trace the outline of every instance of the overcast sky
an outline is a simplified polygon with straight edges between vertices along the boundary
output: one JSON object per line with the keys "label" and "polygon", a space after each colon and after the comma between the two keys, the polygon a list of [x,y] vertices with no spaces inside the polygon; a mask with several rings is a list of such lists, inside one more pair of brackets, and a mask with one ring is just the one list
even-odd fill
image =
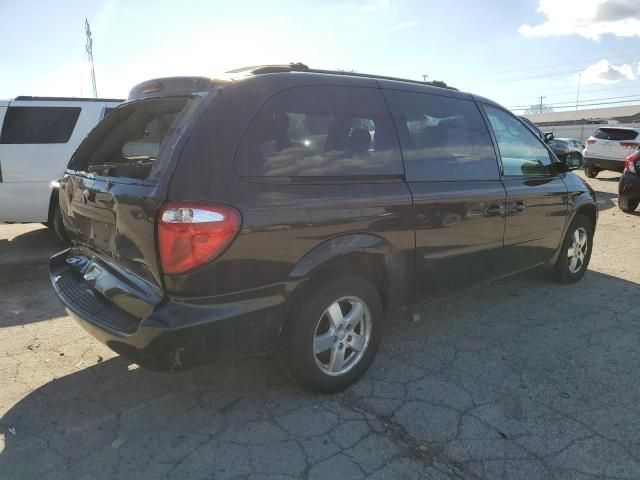
{"label": "overcast sky", "polygon": [[579,77],[581,85],[580,103],[640,102],[640,0],[597,0],[423,1],[419,0],[285,1],[181,1],[67,0],[63,2],[0,0],[0,40],[1,50],[0,99],[24,95],[88,96],[91,92],[84,42],[84,17],[89,19],[93,32],[98,94],[107,97],[125,97],[132,84],[153,77],[175,75],[209,75],[247,65],[301,61],[312,67],[346,69],[419,79],[424,75],[491,98],[510,108],[538,104],[540,95],[556,108],[575,103]]}

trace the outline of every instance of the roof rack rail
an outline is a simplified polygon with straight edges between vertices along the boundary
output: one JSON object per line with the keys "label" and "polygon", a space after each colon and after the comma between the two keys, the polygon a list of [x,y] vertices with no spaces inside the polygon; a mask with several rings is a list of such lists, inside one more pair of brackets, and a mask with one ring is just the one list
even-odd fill
{"label": "roof rack rail", "polygon": [[225,73],[243,73],[251,75],[255,75],[271,73],[292,72],[303,72],[349,76],[371,78],[405,82],[438,87],[453,90],[458,90],[457,88],[449,86],[443,81],[436,80],[432,81],[422,81],[382,75],[353,72],[338,70],[314,69],[310,68],[305,64],[298,62],[298,63],[267,65],[245,67],[233,70]]}
{"label": "roof rack rail", "polygon": [[18,96],[13,99],[16,101],[78,101],[101,102],[124,102],[124,99],[101,98],[85,97],[61,97],[39,96],[26,96]]}

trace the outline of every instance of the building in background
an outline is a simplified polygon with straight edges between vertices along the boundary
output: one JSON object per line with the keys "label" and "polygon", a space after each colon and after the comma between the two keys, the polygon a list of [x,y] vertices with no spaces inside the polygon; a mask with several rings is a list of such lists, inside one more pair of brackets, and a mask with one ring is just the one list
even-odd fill
{"label": "building in background", "polygon": [[523,115],[533,122],[545,132],[552,131],[556,137],[575,138],[583,142],[602,125],[615,125],[619,127],[640,127],[640,105],[623,106],[593,109],[573,110]]}

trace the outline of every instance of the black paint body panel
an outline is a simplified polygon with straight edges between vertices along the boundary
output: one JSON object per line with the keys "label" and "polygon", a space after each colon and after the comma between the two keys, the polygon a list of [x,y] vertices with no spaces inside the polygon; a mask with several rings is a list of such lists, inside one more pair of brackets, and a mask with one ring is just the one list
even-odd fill
{"label": "black paint body panel", "polygon": [[[175,352],[237,351],[241,337],[251,331],[249,339],[240,350],[267,352],[275,347],[292,302],[307,280],[320,270],[346,268],[363,262],[384,277],[381,287],[387,310],[415,301],[447,295],[459,289],[550,261],[556,253],[568,223],[577,210],[587,205],[595,208],[595,197],[573,174],[539,178],[498,178],[494,181],[410,182],[401,175],[372,178],[321,178],[297,182],[286,179],[241,178],[234,170],[234,157],[245,129],[258,110],[270,97],[289,88],[305,85],[327,85],[415,91],[474,101],[488,101],[462,92],[389,80],[309,73],[276,73],[255,76],[217,89],[163,161],[166,167],[160,182],[151,186],[140,182],[114,182],[69,171],[61,181],[60,202],[73,243],[71,250],[52,258],[50,270],[54,289],[65,305],[91,333],[116,351],[151,364],[175,367]],[[156,243],[155,225],[161,204],[177,201],[231,204],[241,212],[243,227],[233,243],[215,261],[185,274],[164,275],[161,270]],[[74,302],[74,295],[59,286],[60,278],[65,278],[71,292],[87,287],[81,268],[64,263],[71,257],[85,258],[103,266],[94,292],[87,297],[88,306],[111,309],[135,324],[131,331],[118,331],[105,325]],[[138,291],[148,295],[143,303],[138,302]]]}

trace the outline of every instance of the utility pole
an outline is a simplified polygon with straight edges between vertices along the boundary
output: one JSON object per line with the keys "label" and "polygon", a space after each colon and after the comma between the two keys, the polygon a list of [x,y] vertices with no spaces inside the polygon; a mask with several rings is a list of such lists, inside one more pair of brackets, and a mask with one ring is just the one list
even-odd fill
{"label": "utility pole", "polygon": [[423,79],[423,82],[426,82],[428,77],[428,75],[424,74],[422,75]]}
{"label": "utility pole", "polygon": [[539,113],[542,113],[543,103],[543,99],[547,97],[544,96],[540,96]]}
{"label": "utility pole", "polygon": [[88,57],[90,63],[91,71],[91,77],[93,94],[94,98],[97,98],[97,91],[95,74],[93,52],[93,45],[92,36],[88,19],[85,18],[86,45],[85,46]]}
{"label": "utility pole", "polygon": [[579,100],[580,89],[581,81],[581,73],[583,72],[580,72],[578,82],[577,92],[575,110],[574,117],[574,121],[573,124],[575,125],[577,121],[577,115]]}

